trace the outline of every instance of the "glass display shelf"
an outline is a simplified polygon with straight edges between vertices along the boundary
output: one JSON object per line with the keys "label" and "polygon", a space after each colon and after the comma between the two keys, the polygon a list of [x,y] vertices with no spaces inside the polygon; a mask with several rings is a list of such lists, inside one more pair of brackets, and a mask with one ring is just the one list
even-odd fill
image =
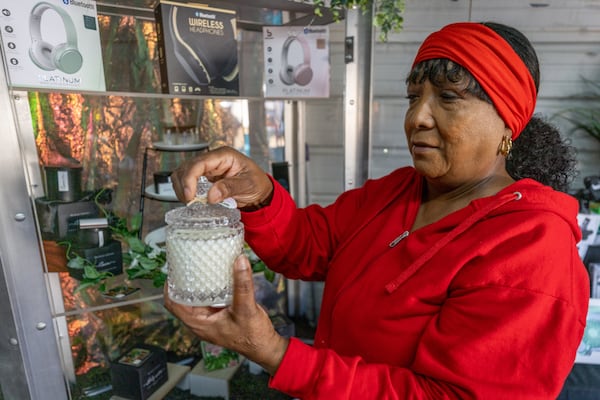
{"label": "glass display shelf", "polygon": [[103,294],[98,287],[88,287],[80,291],[76,290],[80,282],[67,272],[53,272],[46,275],[52,293],[53,317],[70,316],[127,306],[150,301],[163,301],[163,287],[155,288],[149,279],[140,279],[128,280],[126,272],[107,279],[105,283],[107,289]]}
{"label": "glass display shelf", "polygon": [[174,193],[157,193],[154,183],[145,187],[145,189],[144,193],[147,198],[149,198],[161,201],[173,202],[177,202],[179,201]]}
{"label": "glass display shelf", "polygon": [[[265,155],[264,164],[268,166],[270,154],[281,154],[282,144],[273,145],[267,138],[269,124],[283,125],[283,99],[263,97],[259,84],[262,74],[257,42],[266,14],[264,8],[290,11],[285,20],[320,22],[311,15],[314,6],[305,2],[260,0],[243,3],[227,0],[237,11],[241,54],[252,54],[241,73],[240,95],[234,96],[169,94],[161,92],[156,30],[152,11],[156,2],[148,0],[120,0],[96,3],[106,86],[104,91],[19,86],[11,84],[5,65],[4,77],[13,106],[10,110],[18,117],[17,134],[25,145],[22,151],[31,188],[31,200],[44,195],[44,165],[82,165],[81,185],[84,192],[106,188],[112,191],[112,199],[106,207],[117,216],[132,220],[148,198],[144,181],[148,172],[172,168],[164,164],[188,155],[178,154],[192,149],[164,146],[166,127],[197,126],[205,136],[200,139],[212,143],[224,134],[228,143],[253,154]],[[62,236],[51,240],[42,236],[38,215],[34,213],[37,238],[31,246],[43,247],[41,265],[36,265],[36,276],[42,275],[50,304],[50,315],[56,335],[51,340],[58,343],[60,359],[48,358],[32,362],[33,378],[45,393],[60,393],[65,382],[71,386],[84,377],[93,381],[97,370],[107,370],[110,360],[138,341],[151,342],[180,357],[197,354],[196,337],[163,307],[163,286],[156,288],[150,279],[129,279],[125,261],[122,266],[123,270],[105,281],[106,290],[97,285],[78,290],[83,281],[68,271]],[[173,204],[149,200],[144,223],[150,230],[161,224],[164,211]],[[285,309],[284,280],[277,285],[264,282],[265,290],[279,309]],[[48,365],[59,365],[67,381],[46,383]],[[152,230],[147,237],[151,243],[163,243],[163,235]],[[49,396],[55,398],[80,398],[75,391],[65,396]],[[133,292],[121,291],[110,294],[112,288],[133,288]],[[27,288],[19,296],[19,305],[27,299]],[[143,156],[147,148],[153,148],[148,160]],[[245,110],[242,117],[236,113],[237,108]],[[203,143],[195,151],[209,147]]]}
{"label": "glass display shelf", "polygon": [[252,95],[226,96],[204,95],[188,95],[153,92],[119,91],[95,91],[77,90],[57,89],[38,87],[34,88],[30,87],[24,87],[16,85],[11,85],[9,81],[9,89],[13,92],[20,92],[59,93],[77,94],[89,96],[104,97],[109,97],[114,96],[147,99],[180,100],[192,100],[201,101],[210,99],[211,100],[235,101],[239,100],[258,101],[285,100],[289,99],[271,97],[267,98],[261,95]]}
{"label": "glass display shelf", "polygon": [[205,142],[196,143],[190,142],[192,143],[172,143],[164,141],[153,142],[152,147],[158,150],[165,151],[195,151],[208,149],[209,144]]}

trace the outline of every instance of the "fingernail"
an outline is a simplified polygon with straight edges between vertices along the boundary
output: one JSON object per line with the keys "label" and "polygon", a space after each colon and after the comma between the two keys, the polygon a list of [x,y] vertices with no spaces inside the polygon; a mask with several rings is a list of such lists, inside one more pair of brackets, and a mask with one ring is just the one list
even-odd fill
{"label": "fingernail", "polygon": [[195,196],[194,192],[193,194],[190,188],[186,186],[185,188],[184,186],[184,195],[186,199],[193,199]]}
{"label": "fingernail", "polygon": [[217,201],[222,201],[223,199],[223,195],[221,191],[216,187],[215,186],[213,190],[214,196],[217,196]]}
{"label": "fingernail", "polygon": [[236,259],[235,265],[235,269],[238,271],[243,271],[248,269],[249,268],[249,264],[247,260],[244,256],[245,255],[239,255]]}

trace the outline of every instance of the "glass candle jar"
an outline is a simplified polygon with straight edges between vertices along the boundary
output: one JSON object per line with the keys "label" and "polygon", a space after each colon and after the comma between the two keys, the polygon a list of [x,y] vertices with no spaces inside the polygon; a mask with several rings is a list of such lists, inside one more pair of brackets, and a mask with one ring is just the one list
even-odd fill
{"label": "glass candle jar", "polygon": [[[168,295],[175,302],[187,305],[220,307],[230,304],[233,296],[232,274],[234,261],[242,252],[244,241],[244,230],[239,211],[231,203],[209,204],[202,200],[204,194],[200,193],[199,201],[193,201],[186,206],[171,210],[165,214],[166,228],[166,246],[168,270]],[[207,192],[207,181],[203,179],[203,185],[199,185],[199,191]]]}

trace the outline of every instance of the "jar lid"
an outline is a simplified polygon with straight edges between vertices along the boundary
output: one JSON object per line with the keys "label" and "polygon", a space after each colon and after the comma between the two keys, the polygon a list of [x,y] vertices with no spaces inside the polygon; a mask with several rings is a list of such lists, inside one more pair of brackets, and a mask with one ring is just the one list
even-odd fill
{"label": "jar lid", "polygon": [[222,227],[232,226],[240,221],[240,211],[237,209],[233,209],[221,204],[205,204],[198,201],[187,206],[180,207],[169,211],[165,214],[166,224],[184,227],[191,227],[208,229]]}
{"label": "jar lid", "polygon": [[166,224],[184,227],[190,227],[206,229],[231,226],[239,222],[241,218],[240,212],[236,207],[236,202],[232,199],[227,199],[223,203],[213,204],[207,203],[206,199],[208,191],[212,185],[205,177],[201,177],[198,183],[197,195],[195,199],[183,207],[176,208],[167,212],[165,215]]}

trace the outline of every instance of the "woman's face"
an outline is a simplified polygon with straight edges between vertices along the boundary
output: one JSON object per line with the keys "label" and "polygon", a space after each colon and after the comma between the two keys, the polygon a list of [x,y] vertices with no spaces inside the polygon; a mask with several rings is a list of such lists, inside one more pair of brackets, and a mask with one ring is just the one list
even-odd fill
{"label": "woman's face", "polygon": [[504,157],[498,154],[498,148],[504,135],[512,135],[492,105],[465,91],[465,84],[457,84],[447,81],[436,87],[428,79],[421,83],[409,83],[407,89],[409,106],[405,119],[405,132],[415,168],[431,183],[437,183],[450,190],[466,185],[475,184],[497,173],[505,174]]}

